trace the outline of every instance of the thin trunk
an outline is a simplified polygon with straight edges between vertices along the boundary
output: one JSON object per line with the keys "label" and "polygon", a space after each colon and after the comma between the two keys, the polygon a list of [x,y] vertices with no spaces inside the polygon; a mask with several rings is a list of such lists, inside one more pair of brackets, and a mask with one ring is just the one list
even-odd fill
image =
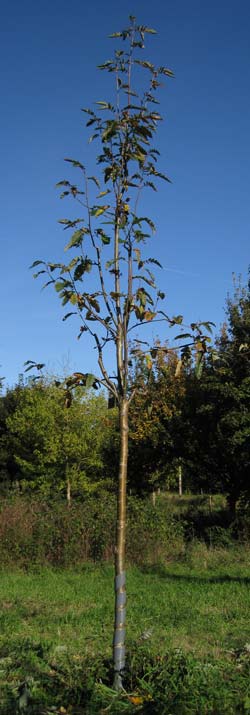
{"label": "thin trunk", "polygon": [[116,540],[115,557],[115,616],[113,646],[114,678],[114,689],[118,691],[122,690],[122,677],[125,666],[125,645],[126,623],[126,584],[125,561],[126,521],[126,495],[127,473],[128,451],[128,400],[122,399],[119,407],[120,425],[120,451],[119,474],[119,480],[117,506]]}
{"label": "thin trunk", "polygon": [[180,464],[178,467],[178,478],[179,496],[181,497],[183,493],[182,484],[182,467]]}
{"label": "thin trunk", "polygon": [[69,509],[71,505],[71,484],[69,474],[68,459],[66,456],[65,476],[66,474],[66,491],[67,505]]}
{"label": "thin trunk", "polygon": [[69,509],[71,505],[71,485],[70,480],[71,479],[67,478],[67,505]]}

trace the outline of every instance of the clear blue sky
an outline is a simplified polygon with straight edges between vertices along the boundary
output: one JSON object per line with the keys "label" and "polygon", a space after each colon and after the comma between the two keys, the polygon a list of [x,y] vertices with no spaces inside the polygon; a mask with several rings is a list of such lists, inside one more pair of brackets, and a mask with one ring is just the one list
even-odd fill
{"label": "clear blue sky", "polygon": [[27,358],[46,362],[49,369],[59,371],[65,362],[73,369],[86,371],[94,367],[89,344],[76,340],[77,323],[62,323],[60,304],[53,290],[41,292],[41,286],[28,269],[35,258],[62,259],[64,236],[56,220],[66,213],[54,187],[56,182],[65,177],[64,156],[72,156],[93,166],[95,147],[89,148],[81,108],[108,96],[112,89],[111,78],[97,70],[96,66],[109,57],[113,46],[107,35],[126,26],[128,14],[135,14],[140,22],[156,28],[159,35],[150,39],[146,56],[156,64],[165,64],[175,71],[175,79],[166,83],[160,97],[164,122],[158,135],[158,146],[161,152],[161,167],[172,179],[173,185],[162,185],[157,194],[147,198],[147,212],[158,224],[152,252],[167,269],[158,274],[160,286],[167,294],[168,313],[183,313],[187,320],[212,320],[219,326],[224,319],[225,296],[232,285],[232,272],[241,273],[245,282],[249,261],[250,199],[250,64],[249,60],[250,8],[249,0],[212,0],[206,3],[199,0],[149,0],[118,3],[113,0],[89,2],[82,0],[45,0],[41,2],[11,0],[2,4],[0,39],[1,105],[0,120],[1,154],[0,172],[1,194],[0,237],[1,263],[1,305],[0,370],[9,385],[14,384]]}

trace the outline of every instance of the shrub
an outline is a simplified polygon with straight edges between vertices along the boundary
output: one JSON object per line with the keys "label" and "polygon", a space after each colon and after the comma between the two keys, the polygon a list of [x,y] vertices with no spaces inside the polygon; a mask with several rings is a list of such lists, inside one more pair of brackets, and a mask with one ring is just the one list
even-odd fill
{"label": "shrub", "polygon": [[[116,504],[114,496],[105,493],[96,498],[90,497],[83,502],[73,502],[70,509],[60,499],[49,502],[21,497],[3,500],[0,511],[0,563],[26,567],[49,564],[53,566],[72,566],[89,561],[107,561],[114,557]],[[183,550],[183,537],[181,523],[160,503],[153,506],[150,501],[130,497],[128,507],[127,554],[129,563],[156,563],[179,555]]]}
{"label": "shrub", "polygon": [[164,562],[174,557],[176,558],[184,552],[184,548],[183,529],[181,523],[171,512],[162,501],[158,500],[154,506],[149,500],[144,501],[141,499],[130,497],[128,501],[128,519],[127,542],[127,554],[128,560],[139,565],[144,563],[149,564]]}

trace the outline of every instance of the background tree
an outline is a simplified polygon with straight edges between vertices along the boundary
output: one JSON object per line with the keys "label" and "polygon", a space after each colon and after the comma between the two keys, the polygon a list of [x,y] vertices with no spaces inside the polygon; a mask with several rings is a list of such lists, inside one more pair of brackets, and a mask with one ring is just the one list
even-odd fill
{"label": "background tree", "polygon": [[150,492],[161,485],[168,488],[177,486],[177,468],[178,450],[175,431],[175,421],[179,417],[184,397],[184,370],[182,369],[176,378],[178,362],[178,356],[175,352],[167,350],[167,346],[156,346],[155,358],[153,363],[150,355],[137,361],[134,379],[137,383],[137,391],[130,410],[129,479],[129,484],[136,493]]}
{"label": "background tree", "polygon": [[[145,36],[156,32],[143,25],[138,25],[131,15],[129,27],[110,36],[122,42],[112,58],[99,67],[115,76],[115,101],[98,101],[99,115],[93,109],[84,109],[88,119],[87,126],[94,128],[90,141],[98,139],[101,151],[97,156],[98,176],[88,176],[85,166],[80,161],[69,158],[65,159],[80,175],[80,184],[64,179],[57,184],[62,190],[61,197],[73,197],[81,216],[60,219],[64,229],[74,231],[65,247],[74,253],[68,264],[37,261],[32,265],[41,265],[37,274],[47,274],[46,285],[53,284],[64,306],[70,306],[64,320],[76,312],[81,322],[79,337],[87,332],[93,339],[97,353],[99,374],[76,373],[66,382],[69,391],[79,384],[89,387],[105,386],[118,405],[120,435],[115,572],[115,619],[113,649],[115,678],[114,688],[122,688],[122,674],[125,664],[126,579],[125,571],[126,492],[128,452],[128,412],[135,388],[129,380],[131,338],[141,326],[151,325],[155,320],[161,320],[169,325],[182,324],[181,315],[170,319],[158,305],[165,295],[157,289],[151,266],[159,262],[153,257],[142,257],[141,250],[149,235],[148,231],[155,232],[153,220],[139,212],[139,200],[144,187],[156,191],[156,179],[170,180],[157,167],[158,152],[152,143],[160,117],[156,95],[162,77],[172,77],[172,71],[163,66],[157,67],[137,54],[144,51]],[[115,373],[111,376],[105,360],[105,349],[111,345],[115,348]],[[202,328],[197,328],[196,336],[200,346],[198,352],[202,359],[204,339]],[[133,82],[141,69],[145,78],[140,81],[140,95],[135,89]]]}
{"label": "background tree", "polygon": [[9,442],[12,448],[13,459],[15,466],[15,478],[22,492],[39,493],[46,497],[54,497],[61,494],[67,495],[69,504],[72,496],[89,494],[108,485],[103,476],[102,445],[105,439],[105,423],[107,412],[107,403],[102,395],[95,396],[79,388],[70,411],[65,405],[65,390],[61,387],[56,387],[53,380],[44,380],[26,385],[19,393],[17,403],[6,421]]}
{"label": "background tree", "polygon": [[14,457],[14,448],[12,435],[10,433],[7,424],[7,420],[15,411],[19,402],[24,386],[22,377],[20,376],[18,384],[12,389],[8,388],[4,394],[0,395],[0,488],[2,493],[7,493],[13,486],[18,479],[18,469]]}
{"label": "background tree", "polygon": [[249,495],[250,439],[250,415],[249,408],[250,386],[250,297],[249,284],[244,288],[240,282],[235,284],[234,297],[227,296],[226,313],[227,321],[222,328],[217,341],[217,349],[216,362],[209,358],[204,366],[201,381],[197,381],[191,372],[187,377],[185,398],[182,411],[183,420],[179,434],[186,467],[193,488],[203,488],[209,491],[220,491],[226,493],[232,513],[234,513],[236,503],[242,494]]}

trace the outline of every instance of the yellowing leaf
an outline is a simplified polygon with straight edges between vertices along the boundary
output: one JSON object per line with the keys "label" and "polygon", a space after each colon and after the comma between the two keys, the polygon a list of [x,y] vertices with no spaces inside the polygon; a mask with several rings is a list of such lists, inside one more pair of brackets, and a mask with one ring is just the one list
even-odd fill
{"label": "yellowing leaf", "polygon": [[178,360],[175,372],[175,377],[179,377],[181,372],[182,366],[182,360],[180,360],[182,359]]}
{"label": "yellowing leaf", "polygon": [[144,318],[147,322],[152,321],[157,314],[157,313],[150,311],[145,311],[144,316]]}
{"label": "yellowing leaf", "polygon": [[134,704],[135,705],[141,705],[143,702],[143,697],[139,696],[129,696],[129,698],[130,702]]}
{"label": "yellowing leaf", "polygon": [[146,360],[146,364],[148,369],[150,370],[152,367],[152,360],[150,356],[148,355],[145,356]]}

